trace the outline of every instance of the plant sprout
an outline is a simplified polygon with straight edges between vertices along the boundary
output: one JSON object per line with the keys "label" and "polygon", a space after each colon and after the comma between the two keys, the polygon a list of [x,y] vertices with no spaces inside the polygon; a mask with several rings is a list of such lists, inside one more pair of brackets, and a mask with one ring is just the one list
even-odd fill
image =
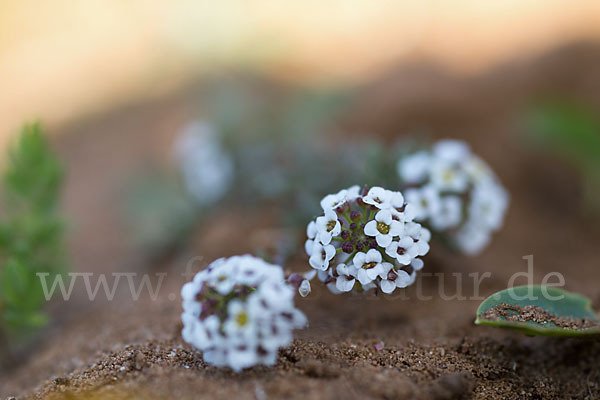
{"label": "plant sprout", "polygon": [[577,336],[600,335],[600,320],[591,308],[591,301],[587,298],[578,294],[569,293],[560,289],[553,287],[531,285],[511,288],[498,292],[486,299],[478,308],[476,324],[503,328],[512,330],[532,336]]}
{"label": "plant sprout", "polygon": [[39,124],[30,124],[23,128],[16,142],[9,150],[7,167],[3,174],[2,189],[3,205],[0,223],[0,329],[3,336],[0,340],[5,352],[9,351],[9,341],[23,334],[30,334],[33,330],[46,324],[48,319],[42,310],[44,299],[40,280],[35,274],[39,272],[57,274],[63,270],[64,261],[63,222],[58,212],[58,205],[63,175],[63,170],[57,158],[50,148]]}
{"label": "plant sprout", "polygon": [[216,260],[182,287],[183,309],[182,319],[184,326],[182,333],[184,340],[202,351],[205,361],[216,366],[230,366],[235,372],[259,364],[272,365],[276,362],[279,348],[289,345],[292,340],[292,331],[306,326],[306,317],[293,306],[294,289],[285,282],[282,267],[266,263],[261,259],[248,255]]}
{"label": "plant sprout", "polygon": [[434,232],[449,240],[451,244],[467,254],[477,254],[489,243],[491,234],[502,226],[504,216],[509,200],[509,196],[489,166],[482,160],[473,154],[466,143],[454,140],[443,140],[434,144],[431,150],[420,151],[403,158],[398,163],[398,172],[405,186],[404,191],[407,201],[415,206],[417,214],[415,220],[424,223]]}

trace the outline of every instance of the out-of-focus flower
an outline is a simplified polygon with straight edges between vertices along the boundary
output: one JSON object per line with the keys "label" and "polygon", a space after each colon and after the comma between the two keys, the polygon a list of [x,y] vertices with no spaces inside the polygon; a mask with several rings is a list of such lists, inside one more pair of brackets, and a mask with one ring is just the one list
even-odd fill
{"label": "out-of-focus flower", "polygon": [[186,126],[181,132],[174,145],[174,152],[177,159],[186,188],[195,201],[201,206],[212,205],[224,196],[229,188],[233,179],[234,166],[232,158],[222,147],[217,132],[210,124],[199,121],[195,121]]}
{"label": "out-of-focus flower", "polygon": [[292,330],[302,328],[306,325],[306,317],[293,306],[294,289],[285,282],[282,269],[255,257],[247,255],[217,260],[195,276],[192,282],[187,283],[182,287],[183,309],[182,319],[184,326],[182,333],[184,340],[202,351],[204,359],[209,363],[218,366],[228,366],[237,371],[258,364],[272,365],[276,362],[278,349],[292,343]]}
{"label": "out-of-focus flower", "polygon": [[308,241],[305,247],[309,257],[309,264],[318,272],[317,277],[334,293],[348,292],[353,290],[366,291],[377,288],[386,293],[391,293],[395,288],[406,287],[414,282],[417,270],[422,269],[423,263],[418,257],[425,255],[429,249],[430,233],[413,220],[417,213],[414,207],[405,203],[403,194],[376,187],[362,191],[356,186],[325,197],[322,201],[323,215],[308,224],[307,231]]}
{"label": "out-of-focus flower", "polygon": [[454,245],[466,254],[477,254],[489,243],[492,233],[501,228],[510,197],[489,166],[482,160],[471,152],[467,144],[454,140],[442,140],[433,145],[431,151],[419,151],[400,160],[398,164],[398,173],[407,188],[405,192],[408,203],[414,206],[416,211],[416,220],[429,226],[435,231],[449,238]]}

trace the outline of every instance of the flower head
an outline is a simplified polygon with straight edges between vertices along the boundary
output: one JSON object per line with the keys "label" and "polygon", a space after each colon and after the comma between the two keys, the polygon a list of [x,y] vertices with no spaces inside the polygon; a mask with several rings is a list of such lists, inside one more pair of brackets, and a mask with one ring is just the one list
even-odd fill
{"label": "flower head", "polygon": [[285,283],[282,269],[255,257],[247,255],[217,260],[195,276],[192,282],[187,283],[182,287],[183,309],[182,319],[184,326],[182,333],[184,340],[202,351],[204,358],[207,362],[217,366],[228,366],[237,371],[258,364],[273,365],[276,361],[278,348],[289,345],[292,339],[292,331],[305,326],[307,318],[293,305],[294,289]]}
{"label": "flower head", "polygon": [[[398,164],[398,172],[402,180],[410,188],[405,191],[407,202],[415,208],[415,220],[425,223],[435,231],[449,238],[454,245],[467,254],[475,254],[481,251],[489,242],[492,231],[500,229],[509,200],[507,193],[489,166],[478,157],[472,154],[469,148],[464,142],[453,140],[442,140],[433,145],[431,151],[420,151],[401,160]],[[394,252],[393,245],[389,250]]]}
{"label": "flower head", "polygon": [[[322,202],[323,214],[310,222],[307,228],[308,241],[305,247],[309,257],[309,263],[318,273],[318,277],[334,293],[348,292],[353,290],[362,291],[378,288],[386,293],[391,293],[395,288],[405,287],[414,282],[414,272],[422,267],[422,262],[417,258],[426,254],[429,248],[430,233],[413,220],[416,214],[416,208],[405,203],[403,194],[376,187],[361,191],[355,186],[324,198]],[[411,275],[401,269],[412,265]],[[400,244],[405,247],[399,249]]]}
{"label": "flower head", "polygon": [[211,205],[223,197],[230,186],[233,178],[233,160],[223,149],[218,139],[218,135],[213,126],[203,122],[195,121],[184,128],[177,139],[174,148],[175,155],[178,161],[186,188],[191,195],[199,205],[204,206]]}

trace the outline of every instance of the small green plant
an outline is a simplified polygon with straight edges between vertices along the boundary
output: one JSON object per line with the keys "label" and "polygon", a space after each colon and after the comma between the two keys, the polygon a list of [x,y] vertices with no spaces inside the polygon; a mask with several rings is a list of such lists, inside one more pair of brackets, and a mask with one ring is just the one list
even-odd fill
{"label": "small green plant", "polygon": [[526,115],[526,123],[530,138],[572,163],[581,173],[584,191],[584,207],[599,216],[600,209],[600,115],[583,105],[573,102],[555,101],[540,104],[532,108]]}
{"label": "small green plant", "polygon": [[64,224],[58,213],[59,196],[63,177],[63,169],[59,161],[50,148],[39,123],[24,126],[17,140],[9,149],[6,166],[2,178],[2,202],[0,208],[0,347],[3,353],[2,360],[9,358],[9,349],[17,337],[22,338],[47,323],[48,318],[42,309],[45,301],[40,279],[36,274],[42,272],[52,275],[58,274],[63,270],[64,262],[63,230]]}
{"label": "small green plant", "polygon": [[591,303],[589,299],[581,295],[567,292],[554,287],[549,287],[532,285],[530,286],[520,286],[503,290],[492,295],[482,302],[477,311],[477,318],[474,324],[498,327],[513,330],[531,336],[579,336],[600,335],[600,320],[591,308]]}

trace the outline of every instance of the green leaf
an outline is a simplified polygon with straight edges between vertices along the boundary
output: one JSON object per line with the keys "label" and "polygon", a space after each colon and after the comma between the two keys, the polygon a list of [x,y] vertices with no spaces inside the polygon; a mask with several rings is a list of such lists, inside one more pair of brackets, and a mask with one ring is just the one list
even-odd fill
{"label": "green leaf", "polygon": [[581,295],[567,292],[557,288],[532,285],[533,286],[520,286],[503,290],[494,294],[481,303],[477,311],[476,325],[484,325],[509,329],[533,336],[539,335],[546,336],[573,336],[600,335],[600,320],[591,308],[591,300]]}

